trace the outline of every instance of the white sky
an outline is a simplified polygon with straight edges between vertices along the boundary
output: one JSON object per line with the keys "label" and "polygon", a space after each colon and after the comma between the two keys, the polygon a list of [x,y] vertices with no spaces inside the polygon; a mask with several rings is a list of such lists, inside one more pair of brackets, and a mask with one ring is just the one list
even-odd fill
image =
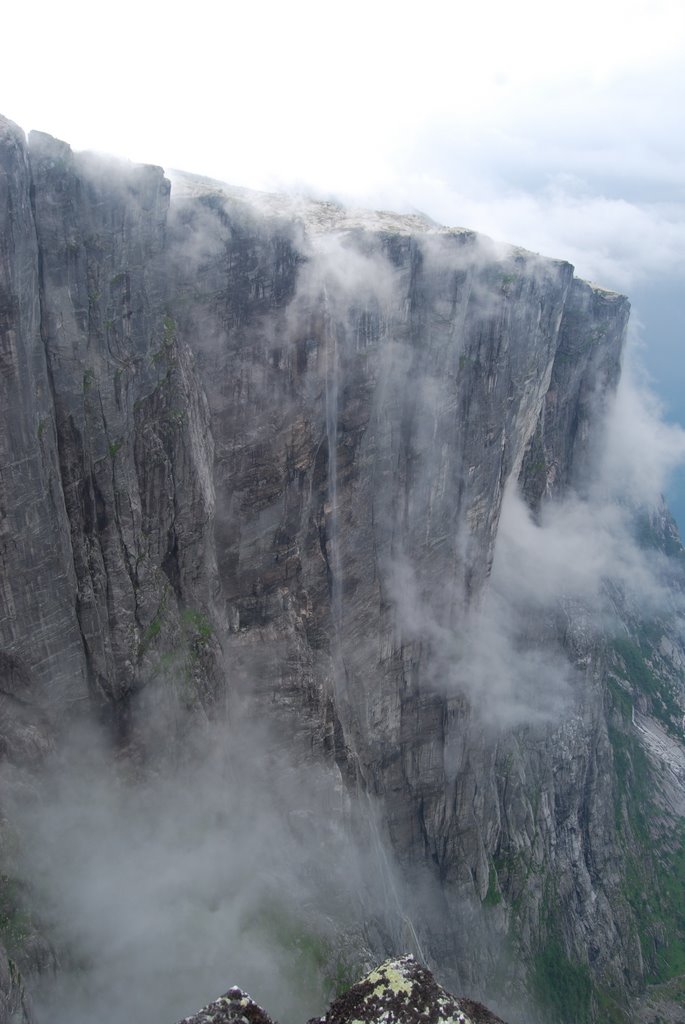
{"label": "white sky", "polygon": [[[685,0],[578,0],[559,6],[544,0],[349,0],[344,4],[317,0],[159,3],[125,0],[108,6],[82,0],[10,2],[3,9],[0,111],[26,129],[40,129],[68,141],[74,149],[94,149],[191,171],[258,188],[299,187],[383,207],[418,208],[444,223],[465,226],[573,263],[581,276],[644,297],[643,336],[665,368],[663,394],[671,387],[671,412],[685,422],[685,363],[681,325],[685,290]],[[667,284],[668,309],[649,291]],[[658,306],[659,323],[649,319]]]}
{"label": "white sky", "polygon": [[79,149],[92,148],[257,187],[300,186],[388,205],[418,207],[441,221],[472,227],[576,263],[580,273],[627,290],[635,279],[684,261],[683,183],[685,179],[685,3],[681,0],[577,0],[561,7],[546,0],[393,2],[350,0],[344,5],[312,0],[166,4],[124,0],[116,4],[40,2],[3,11],[3,58],[0,68],[0,111],[27,129],[45,130]]}

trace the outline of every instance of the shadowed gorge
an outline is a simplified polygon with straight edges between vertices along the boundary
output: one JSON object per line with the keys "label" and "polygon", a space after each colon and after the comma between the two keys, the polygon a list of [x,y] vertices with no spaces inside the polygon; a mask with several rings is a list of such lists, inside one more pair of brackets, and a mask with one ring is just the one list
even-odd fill
{"label": "shadowed gorge", "polygon": [[193,177],[72,152],[66,144],[0,120],[0,898],[0,1021],[34,1019],[81,1024],[96,1005],[103,1024],[126,1019],[175,1020],[236,981],[279,1019],[305,1020],[382,958],[412,951],[452,990],[483,1000],[513,1024],[652,1020],[679,1001],[685,970],[681,834],[685,809],[683,553],[674,523],[654,487],[659,451],[649,449],[650,473],[622,443],[626,388],[620,361],[629,313],[628,299],[575,278],[571,265],[412,216],[347,211],[335,205],[244,192]]}

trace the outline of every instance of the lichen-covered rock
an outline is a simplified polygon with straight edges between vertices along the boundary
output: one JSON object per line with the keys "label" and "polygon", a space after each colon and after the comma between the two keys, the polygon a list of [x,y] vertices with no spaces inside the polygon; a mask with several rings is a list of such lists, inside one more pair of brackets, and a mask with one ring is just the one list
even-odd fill
{"label": "lichen-covered rock", "polygon": [[[335,1000],[324,1016],[310,1020],[307,1024],[505,1024],[502,1020],[480,1004],[471,1000],[456,999],[439,986],[430,970],[421,965],[413,956],[408,955],[385,962]],[[241,988],[233,987],[223,996],[178,1024],[274,1024],[271,1019]]]}
{"label": "lichen-covered rock", "polygon": [[275,1024],[272,1020],[247,994],[237,987],[232,987],[225,994],[203,1008],[195,1015],[185,1018],[178,1024]]}
{"label": "lichen-covered rock", "polygon": [[334,1001],[325,1015],[308,1024],[504,1024],[501,1020],[476,1001],[456,999],[438,985],[432,973],[411,955],[388,960]]}

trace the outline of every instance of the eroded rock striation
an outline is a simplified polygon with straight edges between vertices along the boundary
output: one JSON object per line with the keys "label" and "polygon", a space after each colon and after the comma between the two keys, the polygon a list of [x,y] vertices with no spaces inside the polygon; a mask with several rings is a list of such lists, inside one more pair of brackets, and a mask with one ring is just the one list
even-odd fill
{"label": "eroded rock striation", "polygon": [[[408,895],[397,926],[461,989],[545,1007],[543,1020],[566,1019],[554,992],[558,973],[576,994],[576,1020],[601,1020],[605,1006],[624,1007],[682,932],[659,933],[659,906],[645,910],[632,867],[650,830],[664,825],[660,809],[644,827],[635,819],[642,750],[660,766],[658,744],[633,728],[632,704],[681,746],[683,641],[663,614],[647,624],[623,592],[613,595],[615,644],[576,595],[536,609],[507,636],[507,656],[484,670],[481,654],[496,643],[470,626],[489,605],[504,496],[518,488],[534,516],[571,496],[582,502],[592,490],[608,403],[617,383],[629,305],[625,298],[574,278],[570,264],[492,242],[468,230],[437,228],[419,217],[349,213],[332,204],[254,196],[185,175],[169,183],[160,168],[123,165],[70,150],[66,143],[0,121],[0,754],[13,769],[37,765],[75,718],[95,716],[129,757],[145,760],[161,737],[166,748],[182,744],[198,719],[233,715],[264,723],[297,763],[325,764],[345,792],[369,802],[402,876],[430,895],[430,911]],[[643,543],[682,551],[666,516],[647,518]],[[503,663],[529,651],[526,695],[502,682]],[[540,652],[553,652],[571,679],[557,702],[553,669]],[[675,857],[678,815],[667,823]]]}

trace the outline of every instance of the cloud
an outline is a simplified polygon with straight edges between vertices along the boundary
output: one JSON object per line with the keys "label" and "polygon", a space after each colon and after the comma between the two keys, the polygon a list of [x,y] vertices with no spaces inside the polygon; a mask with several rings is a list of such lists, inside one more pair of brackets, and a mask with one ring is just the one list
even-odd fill
{"label": "cloud", "polygon": [[565,259],[574,265],[577,275],[606,287],[628,293],[636,285],[657,278],[676,278],[685,271],[685,204],[677,202],[656,202],[640,197],[629,199],[597,191],[590,180],[563,174],[551,176],[543,183],[521,183],[492,178],[487,168],[462,164],[459,175],[450,178],[444,168],[436,168],[434,174],[413,172],[405,177],[392,199],[401,208],[413,207],[424,210],[438,222],[474,228],[498,240],[514,242],[546,256]]}
{"label": "cloud", "polygon": [[519,496],[511,490],[503,505],[498,543],[492,576],[492,586],[498,600],[516,607],[518,615],[533,616],[563,604],[579,603],[594,619],[593,632],[597,634],[611,628],[612,609],[604,586],[609,582],[641,604],[645,615],[668,606],[668,592],[660,579],[661,562],[656,552],[644,552],[636,542],[633,509],[613,501],[581,500],[572,497],[543,509],[540,520],[536,522]]}
{"label": "cloud", "polygon": [[399,643],[415,642],[420,653],[422,686],[450,697],[467,697],[476,722],[499,731],[521,725],[556,720],[566,708],[573,669],[561,649],[555,649],[553,631],[545,628],[538,615],[535,631],[530,630],[533,621],[526,618],[537,610],[531,605],[513,604],[505,583],[489,589],[482,602],[467,610],[449,587],[420,588],[416,572],[408,559],[386,566],[387,590],[394,604]]}
{"label": "cloud", "polygon": [[[581,3],[565,27],[565,46],[560,50],[555,26],[538,0],[455,11],[433,0],[420,13],[401,6],[349,4],[343,17],[302,0],[286,11],[273,4],[223,17],[207,7],[204,17],[168,20],[164,46],[158,46],[156,19],[135,13],[138,31],[126,81],[105,69],[119,57],[128,20],[106,26],[111,47],[88,53],[73,26],[91,23],[80,0],[73,0],[58,16],[45,4],[44,20],[50,27],[39,40],[31,30],[31,11],[13,10],[7,36],[32,36],[35,66],[45,69],[52,88],[32,78],[7,114],[27,128],[50,131],[79,148],[100,148],[258,188],[298,188],[382,206],[422,209],[441,223],[466,226],[575,264],[580,275],[623,291],[662,274],[683,275],[685,208],[682,195],[685,149],[680,123],[685,91],[682,4]],[[76,106],[70,101],[83,76],[83,58],[94,62],[92,77],[103,87]],[[20,47],[3,64],[9,98],[23,73]],[[176,53],[186,73],[169,76],[170,55]],[[242,101],[227,108],[226,97],[238,92]],[[224,60],[226,39],[231,38],[232,60]],[[151,81],[166,83],[162,92],[148,88]]]}
{"label": "cloud", "polygon": [[[538,522],[512,487],[503,502],[492,573],[480,601],[469,609],[461,608],[448,587],[441,586],[431,592],[421,588],[415,571],[408,560],[395,563],[387,571],[388,589],[395,606],[397,627],[403,642],[415,641],[421,646],[423,684],[448,696],[467,695],[476,719],[496,730],[558,720],[572,711],[583,665],[574,661],[583,648],[586,655],[595,639],[618,628],[614,600],[620,592],[622,606],[638,608],[643,618],[673,610],[673,599],[662,574],[667,571],[667,560],[652,550],[646,552],[637,544],[631,511],[617,504],[572,499],[546,508]],[[570,648],[566,645],[571,633],[576,635]]]}
{"label": "cloud", "polygon": [[503,497],[491,573],[479,598],[465,608],[457,583],[424,579],[420,555],[396,557],[383,566],[387,587],[394,605],[398,635],[403,642],[415,642],[421,651],[423,684],[448,696],[467,695],[475,716],[496,730],[559,719],[572,711],[576,694],[583,691],[581,679],[597,640],[615,633],[626,610],[643,618],[683,614],[684,609],[671,585],[673,569],[666,554],[641,544],[635,515],[660,506],[662,493],[671,472],[685,461],[685,431],[661,420],[659,405],[637,374],[630,358],[617,392],[597,428],[603,436],[589,492],[584,498],[572,493],[545,504],[534,517],[511,479]]}
{"label": "cloud", "polygon": [[619,387],[611,405],[606,426],[606,443],[597,487],[604,487],[609,495],[627,499],[636,504],[655,505],[666,490],[670,478],[676,469],[685,463],[685,430],[679,425],[666,422],[663,417],[663,408],[657,397],[651,390],[637,362],[636,348],[634,344],[628,353]]}
{"label": "cloud", "polygon": [[197,1009],[235,983],[241,986],[280,1020],[299,1021],[322,1011],[330,994],[337,963],[341,970],[369,962],[360,922],[382,920],[389,929],[400,910],[383,904],[383,879],[393,878],[392,856],[385,849],[370,803],[355,808],[374,838],[365,847],[352,841],[349,802],[335,769],[307,764],[296,767],[265,729],[241,721],[232,727],[203,728],[173,762],[163,755],[140,770],[125,760],[115,762],[93,728],[75,730],[32,794],[25,789],[11,814],[21,838],[22,867],[60,960],[60,973],[34,980],[37,1020],[60,1024],[82,1024],[93,1019],[93,1006],[103,1024],[139,1019],[165,1024]]}

